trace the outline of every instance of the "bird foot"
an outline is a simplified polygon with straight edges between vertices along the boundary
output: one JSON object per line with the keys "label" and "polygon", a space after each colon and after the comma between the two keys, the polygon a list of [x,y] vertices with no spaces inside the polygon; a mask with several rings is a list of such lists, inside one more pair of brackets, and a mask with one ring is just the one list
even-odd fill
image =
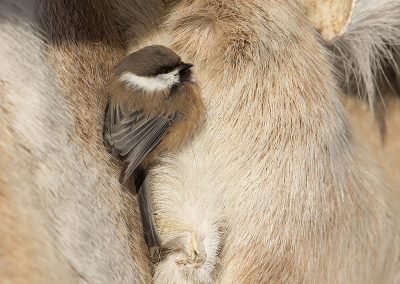
{"label": "bird foot", "polygon": [[203,247],[198,245],[199,244],[194,233],[188,233],[191,235],[186,238],[185,239],[185,244],[183,248],[184,256],[184,258],[176,260],[176,264],[180,265],[181,266],[190,266],[194,268],[198,268],[199,267],[205,262],[206,258],[206,254]]}

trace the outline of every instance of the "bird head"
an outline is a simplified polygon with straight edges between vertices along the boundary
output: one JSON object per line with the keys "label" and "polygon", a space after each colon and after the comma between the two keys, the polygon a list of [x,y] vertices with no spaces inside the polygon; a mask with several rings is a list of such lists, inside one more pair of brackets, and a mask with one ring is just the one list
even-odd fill
{"label": "bird head", "polygon": [[170,49],[161,45],[154,45],[145,47],[129,55],[116,66],[115,73],[120,81],[122,81],[125,85],[148,93],[159,92],[172,92],[173,90],[186,82],[192,82],[192,77],[191,70],[192,64],[184,63],[178,55]]}

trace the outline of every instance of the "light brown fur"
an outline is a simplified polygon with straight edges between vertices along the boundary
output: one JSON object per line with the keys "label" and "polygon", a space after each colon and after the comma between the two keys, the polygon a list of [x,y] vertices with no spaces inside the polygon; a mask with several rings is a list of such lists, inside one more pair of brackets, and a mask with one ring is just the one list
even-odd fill
{"label": "light brown fur", "polygon": [[[49,42],[48,58],[61,81],[67,103],[72,106],[69,110],[74,120],[75,132],[72,139],[81,148],[83,152],[88,154],[95,164],[99,163],[106,167],[106,172],[115,177],[117,170],[104,148],[101,134],[103,117],[107,98],[105,90],[106,79],[109,75],[112,68],[123,55],[122,41],[116,28],[116,21],[111,4],[106,1],[68,1],[67,5],[62,1],[44,1],[39,2],[38,15],[44,31],[44,36]],[[150,271],[147,248],[142,238],[139,215],[137,209],[136,199],[129,197],[125,197],[124,206],[129,206],[121,216],[128,230],[132,261],[139,273],[138,280],[148,282]],[[113,184],[104,179],[104,190],[111,193]],[[113,190],[123,190],[117,187]]]}
{"label": "light brown fur", "polygon": [[92,283],[123,282],[146,283],[151,282],[151,269],[147,248],[143,239],[136,200],[130,193],[124,192],[117,181],[119,168],[115,165],[103,146],[101,133],[104,110],[107,98],[104,92],[105,80],[114,64],[124,55],[123,41],[118,34],[112,7],[108,1],[40,1],[39,7],[35,1],[18,0],[0,2],[0,53],[3,60],[0,70],[1,90],[1,141],[0,178],[1,212],[0,279],[6,283],[62,283],[85,282]]}
{"label": "light brown fur", "polygon": [[[6,283],[48,283],[56,281],[62,283],[66,283],[78,278],[75,272],[69,268],[67,263],[57,251],[55,251],[49,235],[40,221],[40,214],[36,208],[30,204],[29,200],[32,196],[27,192],[17,191],[15,185],[24,184],[17,182],[18,177],[15,173],[22,172],[13,161],[13,154],[16,153],[15,144],[13,147],[13,130],[7,126],[8,122],[2,114],[0,117],[0,155],[1,159],[0,166],[0,212],[1,220],[0,233],[1,237],[0,248],[0,279]],[[14,111],[12,106],[7,103],[5,99],[10,87],[8,82],[0,81],[0,112],[9,115]],[[4,173],[14,173],[12,174],[4,175]]]}
{"label": "light brown fur", "polygon": [[[272,282],[277,283],[374,283],[385,279],[393,281],[398,267],[398,229],[392,195],[394,189],[385,184],[384,178],[373,161],[369,160],[355,138],[339,98],[326,54],[295,1],[194,1],[184,1],[175,8],[160,32],[132,47],[131,51],[148,44],[162,44],[170,46],[187,61],[194,63],[205,100],[208,114],[205,126],[194,141],[175,155],[164,156],[159,167],[150,172],[149,185],[152,190],[155,207],[156,220],[163,244],[173,251],[156,266],[155,281],[161,283],[235,282],[248,283]],[[190,258],[196,248],[206,258],[198,257],[194,264]]]}
{"label": "light brown fur", "polygon": [[[317,43],[309,25],[295,7],[294,1],[188,1],[176,8],[166,25],[150,33],[148,27],[156,27],[163,13],[163,5],[157,1],[112,1],[120,23],[118,28],[132,40],[128,44],[133,49],[152,43],[170,45],[186,59],[194,59],[207,107],[207,122],[194,140],[175,155],[163,157],[162,165],[154,170],[150,182],[156,204],[157,224],[166,245],[174,250],[155,268],[155,282],[181,283],[198,281],[227,283],[250,282],[294,283],[393,283],[399,271],[398,223],[399,157],[398,129],[399,121],[398,97],[385,97],[386,134],[382,135],[382,127],[358,98],[345,98],[345,108],[340,102],[323,48]],[[39,54],[45,48],[35,25],[30,1],[14,0],[0,3],[0,16],[17,15],[18,22],[10,18],[0,23],[0,52],[5,67],[0,68],[1,92],[0,131],[0,263],[0,279],[13,283],[89,282],[93,283],[126,282],[151,282],[150,269],[134,199],[122,191],[117,181],[118,169],[110,160],[101,144],[100,132],[106,97],[101,91],[110,66],[124,55],[122,43],[116,44],[104,39],[115,32],[79,40],[64,40],[75,36],[77,25],[63,19],[68,15],[65,6],[47,10],[49,28],[58,40],[50,49],[51,69]],[[105,2],[72,1],[92,16],[82,18],[89,30],[114,27],[108,14],[110,10]],[[191,231],[200,249],[208,251],[205,260],[197,269],[180,266],[174,261],[188,257],[180,249],[193,250]],[[58,87],[52,67],[63,83]]]}

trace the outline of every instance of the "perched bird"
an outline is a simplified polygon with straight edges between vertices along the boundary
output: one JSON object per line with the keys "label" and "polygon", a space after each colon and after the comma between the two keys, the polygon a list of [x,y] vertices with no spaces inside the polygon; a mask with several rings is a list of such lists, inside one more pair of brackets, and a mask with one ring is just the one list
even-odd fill
{"label": "perched bird", "polygon": [[150,197],[145,187],[146,169],[154,165],[159,155],[165,152],[175,151],[191,138],[203,120],[204,106],[199,87],[193,80],[191,69],[193,65],[182,62],[180,57],[169,48],[159,45],[145,47],[131,54],[124,59],[115,67],[108,85],[108,90],[110,98],[106,111],[103,134],[105,145],[112,154],[123,162],[123,168],[120,178],[121,184],[129,188],[135,188],[138,192],[138,196],[146,242],[151,247],[160,244],[155,230]]}

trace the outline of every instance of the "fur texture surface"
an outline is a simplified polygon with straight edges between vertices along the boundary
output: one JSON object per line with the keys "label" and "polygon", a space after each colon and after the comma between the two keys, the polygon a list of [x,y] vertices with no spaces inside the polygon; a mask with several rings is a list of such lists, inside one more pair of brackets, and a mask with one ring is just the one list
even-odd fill
{"label": "fur texture surface", "polygon": [[340,74],[339,80],[345,88],[347,92],[355,93],[368,100],[372,109],[377,95],[381,96],[379,88],[379,82],[383,80],[393,85],[392,73],[394,72],[395,76],[400,76],[399,56],[400,50],[400,1],[396,0],[358,0],[356,4],[350,24],[344,34],[336,38],[330,43],[330,47],[334,64],[338,67]]}
{"label": "fur texture surface", "polygon": [[147,283],[151,281],[151,268],[142,234],[136,200],[131,194],[123,191],[118,182],[119,168],[105,151],[101,138],[102,120],[107,96],[103,91],[104,83],[110,69],[123,54],[122,43],[115,28],[112,9],[106,1],[29,1],[6,1],[0,1],[0,50],[2,65],[0,69],[1,91],[1,137],[0,182],[1,210],[0,279],[6,283],[111,283]]}
{"label": "fur texture surface", "polygon": [[[167,251],[154,268],[154,283],[395,283],[400,281],[399,227],[398,222],[400,198],[399,153],[400,101],[390,90],[382,90],[384,104],[376,106],[377,116],[371,118],[367,105],[354,97],[343,97],[337,91],[328,52],[321,46],[295,0],[196,0],[172,1],[147,0],[81,1],[41,0],[38,6],[27,0],[0,0],[0,103],[0,278],[7,283],[148,283],[152,281],[151,268],[141,230],[135,198],[120,188],[117,178],[120,169],[106,152],[101,141],[102,116],[106,101],[104,82],[113,64],[126,54],[149,44],[162,44],[172,47],[186,61],[193,62],[207,107],[206,123],[193,141],[176,154],[162,157],[160,165],[152,171],[148,186],[152,191],[158,228]],[[341,83],[362,82],[358,85],[373,98],[376,91],[375,81],[383,63],[394,68],[398,27],[398,4],[393,0],[359,0],[356,17],[349,31],[336,41],[335,64],[349,66]]]}
{"label": "fur texture surface", "polygon": [[[44,171],[53,172],[51,165],[45,163],[48,159],[44,149],[51,149],[49,143],[52,139],[46,139],[51,122],[61,126],[66,130],[52,137],[55,145],[64,137],[69,127],[68,120],[60,104],[57,92],[57,81],[52,73],[41,57],[42,41],[36,34],[37,28],[34,24],[34,7],[31,1],[0,1],[0,52],[2,60],[0,71],[0,189],[1,224],[0,229],[1,240],[0,249],[0,277],[4,283],[47,283],[56,282],[67,283],[79,280],[79,274],[70,264],[60,248],[60,244],[54,237],[54,231],[49,228],[49,216],[44,212],[46,201],[51,195],[43,186],[45,180],[38,178]],[[49,108],[55,111],[51,116],[48,112]],[[48,184],[54,184],[54,179],[49,179]]]}
{"label": "fur texture surface", "polygon": [[328,57],[295,1],[192,1],[181,2],[166,20],[161,32],[131,48],[130,52],[149,44],[163,44],[171,47],[187,61],[194,63],[206,103],[208,115],[205,126],[195,140],[176,155],[163,156],[159,166],[152,171],[148,186],[152,189],[157,224],[163,244],[171,252],[155,266],[155,283],[345,283],[372,283],[394,280],[398,267],[398,258],[396,217],[392,204],[392,190],[388,187],[375,163],[366,157],[361,145],[357,144],[337,92]]}

